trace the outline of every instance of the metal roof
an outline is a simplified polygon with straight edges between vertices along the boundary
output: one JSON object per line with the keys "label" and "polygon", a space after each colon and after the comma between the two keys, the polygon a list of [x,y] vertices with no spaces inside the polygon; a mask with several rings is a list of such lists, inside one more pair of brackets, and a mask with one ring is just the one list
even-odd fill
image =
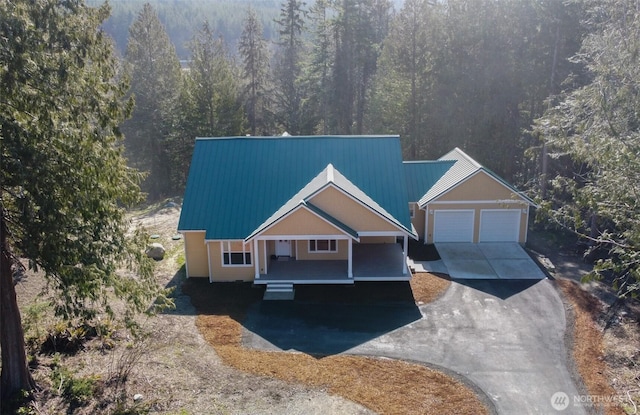
{"label": "metal roof", "polygon": [[369,207],[385,212],[411,234],[412,230],[407,204],[407,188],[403,169],[399,136],[305,136],[198,138],[196,142],[185,193],[178,229],[182,231],[191,230],[206,230],[206,239],[245,239],[277,212],[282,212],[294,208],[301,200],[294,197],[305,189],[310,190],[322,181],[319,174],[331,163],[343,178],[354,187],[345,190],[357,198],[363,194],[376,205]]}
{"label": "metal roof", "polygon": [[480,171],[483,171],[512,191],[523,199],[528,203],[535,206],[535,202],[496,174],[483,166],[469,156],[457,147],[437,160],[442,161],[454,161],[453,165],[419,200],[418,205],[422,208],[428,203],[445,193],[458,184]]}
{"label": "metal roof", "polygon": [[452,160],[438,160],[436,161],[409,161],[403,162],[408,191],[409,202],[418,202],[456,162]]}

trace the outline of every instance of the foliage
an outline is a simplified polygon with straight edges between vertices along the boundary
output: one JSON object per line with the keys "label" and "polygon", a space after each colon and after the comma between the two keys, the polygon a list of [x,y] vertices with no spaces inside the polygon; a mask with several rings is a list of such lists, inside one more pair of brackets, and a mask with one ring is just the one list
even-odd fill
{"label": "foliage", "polygon": [[94,376],[90,377],[76,377],[72,372],[61,365],[59,357],[56,357],[51,364],[51,381],[53,385],[53,390],[72,405],[79,406],[86,404],[94,395],[98,389],[99,385],[99,378]]}
{"label": "foliage", "polygon": [[[0,231],[2,252],[0,277],[3,307],[0,326],[2,330],[2,395],[8,396],[20,389],[33,387],[26,369],[23,333],[13,285],[11,264],[18,257],[26,258],[31,269],[42,270],[49,288],[55,292],[51,302],[56,314],[65,319],[93,320],[100,313],[119,318],[128,328],[136,328],[135,316],[139,313],[156,311],[148,305],[158,298],[158,308],[169,303],[165,290],[159,288],[153,274],[153,264],[141,251],[147,239],[142,231],[131,232],[125,209],[140,202],[142,198],[139,188],[140,174],[126,165],[119,126],[130,113],[133,102],[124,98],[129,84],[122,76],[109,39],[98,27],[109,14],[108,5],[95,9],[86,7],[80,0],[39,0],[31,2],[0,2],[0,166]],[[117,313],[112,306],[115,298],[123,301],[122,310]]]}
{"label": "foliage", "polygon": [[180,65],[174,47],[160,21],[156,12],[149,4],[145,4],[136,21],[131,25],[126,57],[132,76],[131,91],[136,103],[132,116],[122,127],[126,137],[126,148],[132,165],[141,170],[150,173],[144,185],[144,190],[148,191],[152,200],[171,192],[171,166],[165,142],[171,133],[171,117],[176,108],[180,84]]}
{"label": "foliage", "polygon": [[570,159],[575,169],[564,175],[560,175],[553,181],[555,197],[547,202],[551,215],[556,221],[578,233],[593,245],[604,245],[610,249],[610,256],[597,263],[594,273],[597,277],[614,276],[614,284],[621,296],[637,295],[640,290],[640,166],[640,71],[640,12],[635,1],[612,1],[604,4],[590,3],[588,24],[593,32],[584,39],[581,50],[575,59],[587,66],[591,80],[588,84],[567,94],[537,122],[537,132],[542,135],[550,147],[555,158]]}

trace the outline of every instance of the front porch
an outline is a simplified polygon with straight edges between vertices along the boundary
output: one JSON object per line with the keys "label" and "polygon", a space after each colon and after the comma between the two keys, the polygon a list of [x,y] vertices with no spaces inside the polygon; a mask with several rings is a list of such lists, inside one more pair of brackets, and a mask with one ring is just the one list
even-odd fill
{"label": "front porch", "polygon": [[297,260],[293,259],[285,260],[271,259],[268,266],[268,274],[262,274],[254,280],[254,284],[266,284],[276,282],[298,284],[352,284],[357,281],[408,281],[411,277],[404,262],[404,257],[402,245],[397,243],[387,244],[353,244],[352,251],[352,270],[353,278],[348,278],[348,260]]}

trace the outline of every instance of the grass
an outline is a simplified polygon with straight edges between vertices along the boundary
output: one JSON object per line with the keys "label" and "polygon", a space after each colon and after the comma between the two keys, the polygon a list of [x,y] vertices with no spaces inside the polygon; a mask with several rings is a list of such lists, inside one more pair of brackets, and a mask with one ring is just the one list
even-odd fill
{"label": "grass", "polygon": [[[469,414],[485,414],[489,411],[475,393],[459,381],[449,376],[421,365],[389,359],[342,355],[316,356],[300,353],[270,352],[246,349],[241,345],[242,322],[248,306],[261,299],[262,291],[245,284],[213,285],[187,281],[183,287],[184,292],[191,296],[192,302],[198,311],[196,324],[203,335],[227,365],[255,375],[271,377],[320,389],[356,402],[380,414],[437,414],[446,413]],[[425,303],[438,298],[450,284],[448,280],[429,274],[419,274],[414,277],[410,287],[414,301]],[[359,293],[357,288],[349,294],[343,290],[343,297],[337,301],[375,301],[366,289]],[[406,291],[400,284],[396,290],[377,290],[384,299],[406,298]]]}

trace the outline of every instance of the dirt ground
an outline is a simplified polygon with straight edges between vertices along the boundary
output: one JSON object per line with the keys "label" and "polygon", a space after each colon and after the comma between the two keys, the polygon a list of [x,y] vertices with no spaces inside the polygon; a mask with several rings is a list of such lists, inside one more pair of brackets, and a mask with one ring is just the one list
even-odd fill
{"label": "dirt ground", "polygon": [[[200,332],[197,314],[190,297],[181,291],[184,275],[178,271],[184,262],[182,239],[174,239],[180,204],[169,201],[137,213],[134,221],[145,225],[156,242],[162,243],[167,251],[165,260],[158,262],[157,276],[163,285],[175,287],[176,309],[142,322],[148,336],[144,341],[133,342],[126,338],[120,339],[110,351],[91,344],[82,352],[63,359],[63,364],[77,377],[92,376],[101,381],[122,370],[130,370],[127,382],[121,387],[126,391],[127,401],[123,413],[208,414],[371,414],[376,412],[355,402],[358,398],[344,399],[329,383],[304,385],[298,378],[279,379],[272,373],[257,374],[237,369],[224,360],[235,352],[236,366],[253,365],[238,349],[215,350]],[[640,388],[640,333],[637,310],[628,306],[618,307],[615,315],[609,317],[606,290],[596,285],[589,285],[591,292],[599,295],[602,310],[594,314],[593,307],[584,309],[571,305],[575,313],[590,317],[588,321],[602,337],[599,343],[589,346],[593,336],[584,341],[585,347],[598,351],[589,360],[592,371],[580,371],[587,385],[593,372],[619,395]],[[33,413],[43,414],[66,413],[83,414],[112,412],[113,406],[102,406],[111,390],[99,391],[103,399],[72,408],[56,394],[56,385],[51,384],[51,364],[54,357],[41,356],[34,375],[46,387],[32,407]],[[43,286],[41,278],[28,274],[16,287],[24,318],[26,307],[38,302],[37,297]],[[446,279],[428,279],[425,287],[420,287],[416,279],[413,289],[418,297],[446,288]],[[40,329],[48,322],[45,317],[35,323]],[[577,329],[574,338],[576,345],[583,344]],[[632,408],[626,408],[627,413],[634,413]],[[603,364],[594,366],[594,360]],[[433,298],[424,298],[425,303]]]}

